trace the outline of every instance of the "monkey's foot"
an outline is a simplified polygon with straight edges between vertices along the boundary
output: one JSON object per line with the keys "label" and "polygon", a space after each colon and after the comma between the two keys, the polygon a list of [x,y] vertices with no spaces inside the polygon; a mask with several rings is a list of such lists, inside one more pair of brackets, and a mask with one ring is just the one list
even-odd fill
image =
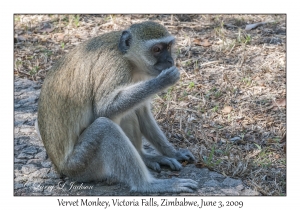
{"label": "monkey's foot", "polygon": [[182,148],[178,150],[175,155],[177,160],[180,161],[184,161],[193,162],[195,161],[195,157],[193,155],[189,150],[185,149],[182,149]]}
{"label": "monkey's foot", "polygon": [[149,168],[155,171],[160,172],[161,172],[161,169],[160,165],[164,165],[168,166],[173,170],[180,170],[182,169],[182,165],[174,158],[171,158],[164,156],[159,155],[155,156],[146,154],[143,154],[143,158],[144,162],[148,168]]}
{"label": "monkey's foot", "polygon": [[132,191],[146,192],[150,193],[157,192],[161,193],[172,192],[170,193],[177,192],[189,192],[191,193],[198,188],[198,184],[196,181],[189,179],[183,179],[173,178],[171,179],[156,179],[154,180],[146,186],[139,188],[135,188],[137,189],[132,188]]}

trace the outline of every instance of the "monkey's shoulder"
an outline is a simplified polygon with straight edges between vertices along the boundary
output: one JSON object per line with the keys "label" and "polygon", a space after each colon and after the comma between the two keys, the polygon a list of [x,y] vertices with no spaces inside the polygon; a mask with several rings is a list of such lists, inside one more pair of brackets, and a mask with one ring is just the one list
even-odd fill
{"label": "monkey's shoulder", "polygon": [[121,35],[121,31],[111,31],[113,32],[106,33],[90,39],[91,40],[88,40],[83,44],[86,52],[92,52],[100,50],[109,48],[110,50],[117,49],[118,43],[118,41]]}

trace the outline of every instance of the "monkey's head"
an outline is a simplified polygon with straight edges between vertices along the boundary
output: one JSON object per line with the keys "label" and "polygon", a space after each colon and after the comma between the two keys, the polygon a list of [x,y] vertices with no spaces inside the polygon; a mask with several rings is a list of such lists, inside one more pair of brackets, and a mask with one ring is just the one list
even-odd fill
{"label": "monkey's head", "polygon": [[156,76],[163,70],[169,68],[174,65],[174,60],[173,47],[175,39],[167,30],[164,26],[154,22],[147,21],[142,23],[137,24],[133,24],[130,28],[122,32],[119,42],[119,49],[124,55],[127,59],[140,69],[152,76]]}

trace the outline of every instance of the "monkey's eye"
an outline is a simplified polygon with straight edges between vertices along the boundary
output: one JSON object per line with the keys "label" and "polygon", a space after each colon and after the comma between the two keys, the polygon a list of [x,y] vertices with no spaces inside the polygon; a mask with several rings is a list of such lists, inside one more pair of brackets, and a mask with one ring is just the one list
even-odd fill
{"label": "monkey's eye", "polygon": [[162,47],[157,45],[152,48],[152,52],[156,54],[160,53],[162,49],[160,48]]}

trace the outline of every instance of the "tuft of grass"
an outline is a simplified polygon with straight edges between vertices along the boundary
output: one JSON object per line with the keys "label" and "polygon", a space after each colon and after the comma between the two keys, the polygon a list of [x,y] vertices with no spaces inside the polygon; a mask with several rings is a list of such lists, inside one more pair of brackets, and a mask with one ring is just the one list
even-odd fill
{"label": "tuft of grass", "polygon": [[63,42],[61,42],[61,48],[64,49],[65,47],[65,43]]}
{"label": "tuft of grass", "polygon": [[212,168],[218,165],[223,161],[220,159],[216,161],[214,160],[215,158],[214,153],[215,155],[215,147],[214,145],[211,149],[211,150],[208,157],[207,156],[203,156],[203,161],[207,167]]}
{"label": "tuft of grass", "polygon": [[250,77],[244,77],[242,80],[243,83],[249,86],[250,84],[251,86],[252,81]]}
{"label": "tuft of grass", "polygon": [[44,48],[43,52],[46,58],[47,57],[48,57],[52,55],[53,53],[51,50],[45,49]]}
{"label": "tuft of grass", "polygon": [[15,64],[15,68],[19,70],[20,70],[21,66],[23,65],[23,61],[22,60],[16,59]]}
{"label": "tuft of grass", "polygon": [[251,41],[251,36],[252,35],[246,34],[244,38],[244,42],[245,44],[249,44]]}
{"label": "tuft of grass", "polygon": [[241,44],[246,44],[244,45],[249,44],[250,44],[252,39],[250,34],[245,34],[241,31],[243,30],[239,28],[238,32],[237,41],[237,42]]}
{"label": "tuft of grass", "polygon": [[221,91],[216,91],[214,94],[215,98],[217,98],[221,97],[222,93]]}
{"label": "tuft of grass", "polygon": [[20,15],[15,15],[14,18],[15,22],[20,22],[21,18],[20,19]]}
{"label": "tuft of grass", "polygon": [[[262,149],[258,155],[258,156],[254,161],[254,163],[261,167],[267,168],[271,166],[272,164],[271,153],[267,147],[266,149]],[[256,144],[255,144],[255,145],[259,146]]]}
{"label": "tuft of grass", "polygon": [[80,18],[80,15],[75,15],[74,20],[75,26],[78,27],[79,27],[80,21],[79,22]]}
{"label": "tuft of grass", "polygon": [[260,150],[261,150],[261,146],[255,143],[253,144]]}
{"label": "tuft of grass", "polygon": [[34,66],[29,72],[30,76],[33,76],[37,74],[39,70],[39,67],[38,66]]}
{"label": "tuft of grass", "polygon": [[217,112],[219,107],[218,105],[217,105],[213,107],[212,110],[213,112]]}
{"label": "tuft of grass", "polygon": [[172,92],[174,88],[174,86],[172,86],[168,88],[167,93],[163,96],[163,100],[164,98],[167,102],[168,101],[172,99]]}
{"label": "tuft of grass", "polygon": [[190,90],[192,87],[193,89],[195,85],[194,82],[190,82],[189,85]]}

